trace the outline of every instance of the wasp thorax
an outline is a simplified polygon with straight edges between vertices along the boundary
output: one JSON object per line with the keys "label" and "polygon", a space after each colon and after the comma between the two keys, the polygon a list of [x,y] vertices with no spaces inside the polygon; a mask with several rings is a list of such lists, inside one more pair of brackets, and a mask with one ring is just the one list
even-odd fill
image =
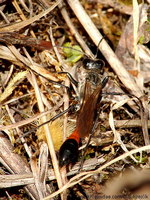
{"label": "wasp thorax", "polygon": [[86,80],[92,83],[94,87],[95,86],[102,84],[101,83],[101,78],[99,74],[95,72],[91,71],[87,74],[87,76]]}
{"label": "wasp thorax", "polygon": [[[77,76],[78,86],[78,91],[80,95],[80,97],[81,103],[85,92],[86,83],[89,82],[91,86],[90,87],[91,91],[89,92],[91,93],[94,91],[97,86],[101,85],[102,78],[104,70],[103,69],[104,64],[102,60],[96,60],[84,59],[84,62],[80,63],[80,65],[78,65],[76,72]],[[88,61],[90,62],[87,62]]]}

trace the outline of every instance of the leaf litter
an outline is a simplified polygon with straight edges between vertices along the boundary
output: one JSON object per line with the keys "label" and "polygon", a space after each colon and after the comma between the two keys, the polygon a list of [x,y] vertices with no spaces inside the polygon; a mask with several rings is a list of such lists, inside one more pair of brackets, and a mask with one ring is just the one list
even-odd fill
{"label": "leaf litter", "polygon": [[[139,195],[145,199],[150,196],[147,190],[149,171],[149,126],[149,82],[150,72],[149,67],[150,59],[149,42],[150,38],[149,31],[149,1],[142,2],[138,1],[129,2],[117,1],[101,1],[101,0],[74,2],[69,0],[65,2],[60,1],[52,2],[46,0],[34,1],[14,0],[10,1],[0,1],[1,12],[0,33],[0,59],[1,64],[0,77],[0,107],[1,111],[0,130],[1,181],[0,188],[5,188],[5,193],[1,193],[1,199],[13,198],[15,194],[18,199],[38,199],[48,199],[62,192],[59,198],[64,199],[70,198],[75,199],[106,199],[107,195],[111,200],[114,195],[125,195],[119,197],[133,199]],[[106,86],[103,91],[99,120],[85,158],[82,172],[77,174],[82,153],[80,154],[79,162],[71,168],[67,174],[68,179],[63,179],[57,161],[57,153],[63,141],[74,129],[78,112],[69,112],[59,117],[55,120],[38,128],[39,125],[56,116],[73,104],[79,104],[79,99],[75,84],[67,77],[68,72],[76,81],[77,75],[76,70],[78,66],[83,65],[83,51],[86,57],[95,59],[97,45],[100,50],[97,54],[98,59],[103,59],[105,63],[104,70],[104,76],[110,77]],[[137,185],[131,184],[132,174],[138,177]],[[124,172],[129,181],[124,186]],[[82,150],[87,141],[85,137],[82,142]],[[108,186],[112,182],[116,184],[110,190]],[[25,189],[22,196],[21,191],[18,195],[20,187]],[[138,191],[138,185],[144,185],[143,189]],[[88,17],[93,21],[96,27],[91,22]],[[99,37],[99,31],[103,34]],[[90,27],[86,24],[88,20]],[[16,191],[12,189],[17,186]],[[82,11],[81,3],[84,8]],[[84,12],[88,13],[87,17]]]}

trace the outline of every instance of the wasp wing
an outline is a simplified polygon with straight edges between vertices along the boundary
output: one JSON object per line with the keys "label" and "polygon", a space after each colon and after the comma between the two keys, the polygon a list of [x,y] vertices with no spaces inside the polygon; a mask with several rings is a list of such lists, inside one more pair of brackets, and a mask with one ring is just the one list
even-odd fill
{"label": "wasp wing", "polygon": [[80,135],[80,137],[84,137],[89,135],[92,129],[94,120],[96,115],[97,105],[101,98],[101,93],[102,89],[101,85],[99,86],[90,94],[90,86],[87,82],[85,90],[84,100],[81,107],[77,120],[77,124],[76,128]]}

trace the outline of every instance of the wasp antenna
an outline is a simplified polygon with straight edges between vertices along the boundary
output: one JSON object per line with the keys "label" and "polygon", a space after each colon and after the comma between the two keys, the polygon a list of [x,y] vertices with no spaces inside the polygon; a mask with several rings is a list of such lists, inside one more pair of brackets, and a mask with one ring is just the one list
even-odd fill
{"label": "wasp antenna", "polygon": [[69,72],[57,72],[57,74],[66,74],[72,83],[77,87],[78,85],[78,81],[75,80]]}
{"label": "wasp antenna", "polygon": [[70,111],[74,112],[72,111],[75,110],[75,105],[71,105],[71,106],[62,112],[53,117],[49,120],[45,122],[34,128],[33,128],[30,130],[26,132],[17,139],[17,140],[22,138],[23,137],[24,137],[32,133],[38,129],[39,128],[48,123],[52,122],[66,113]]}
{"label": "wasp antenna", "polygon": [[95,57],[96,58],[98,54],[100,44],[104,38],[105,37],[102,37],[99,42],[97,48],[96,52]]}
{"label": "wasp antenna", "polygon": [[66,87],[65,85],[55,81],[49,79],[41,74],[40,74],[34,70],[32,69],[28,66],[25,66],[28,68],[36,74],[47,80],[47,81],[56,85],[62,86],[63,87],[67,89],[67,90],[70,89],[67,85]]}

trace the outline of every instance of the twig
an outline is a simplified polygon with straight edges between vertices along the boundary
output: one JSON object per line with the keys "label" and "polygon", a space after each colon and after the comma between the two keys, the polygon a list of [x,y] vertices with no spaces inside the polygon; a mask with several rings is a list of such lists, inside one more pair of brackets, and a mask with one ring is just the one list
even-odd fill
{"label": "twig", "polygon": [[10,26],[10,25],[7,27],[8,26],[0,28],[0,32],[5,32],[9,31],[10,32],[17,31],[25,27],[38,20],[42,17],[49,13],[50,12],[56,7],[57,7],[62,0],[58,0],[57,2],[56,0],[56,4],[55,2],[51,7],[37,15],[24,21],[14,24]]}
{"label": "twig", "polygon": [[[0,188],[6,188],[10,187],[21,186],[30,184],[34,184],[34,180],[33,175],[30,171],[29,173],[16,174],[8,175],[0,175]],[[101,158],[91,158],[93,159],[86,160],[84,163],[82,170],[84,171],[84,170],[88,171],[94,169],[95,169],[95,167],[105,162],[105,159]],[[67,173],[67,177],[72,176],[78,173],[79,165],[79,163],[75,164],[72,169]],[[49,169],[47,174],[46,175],[46,180],[49,181],[55,180],[56,178],[54,174],[54,170],[53,169]]]}
{"label": "twig", "polygon": [[28,124],[36,120],[41,117],[50,113],[52,113],[56,110],[61,106],[63,102],[61,100],[58,104],[51,109],[47,111],[45,111],[35,115],[32,117],[25,120],[19,121],[21,122],[16,122],[16,123],[4,126],[0,126],[0,130],[7,130],[23,126],[24,125]]}
{"label": "twig", "polygon": [[[116,128],[132,128],[141,127],[142,126],[141,121],[140,119],[134,119],[132,120],[115,120],[114,123]],[[148,120],[148,128],[150,128],[150,120]],[[108,122],[104,125],[109,126]]]}
{"label": "twig", "polygon": [[66,9],[63,4],[64,3],[60,3],[58,6],[64,19],[66,22],[66,23],[70,29],[71,32],[76,39],[79,43],[87,55],[88,55],[92,58],[94,58],[94,56],[90,49],[89,48],[86,44],[84,40],[82,38],[78,31],[73,24],[70,18]]}
{"label": "twig", "polygon": [[[28,147],[27,143],[26,143],[24,138],[21,138],[21,140],[27,153],[30,159],[32,157],[32,153],[30,148]],[[11,113],[9,108],[7,104],[6,107],[6,109],[10,118],[13,124],[14,122],[15,124],[15,120],[12,114]],[[20,137],[21,130],[20,132],[19,128],[16,128],[16,131]]]}
{"label": "twig", "polygon": [[[46,139],[47,139],[48,146],[50,153],[55,173],[57,182],[58,183],[58,187],[61,188],[62,186],[61,176],[59,170],[56,154],[55,152],[53,143],[49,128],[48,124],[46,124],[43,126],[45,130]],[[34,74],[32,74],[32,80],[33,78],[35,92],[37,99],[38,104],[40,112],[43,112],[44,110],[44,108],[40,93],[36,80]],[[47,120],[46,116],[43,116],[41,122],[42,120],[42,123],[46,122]]]}
{"label": "twig", "polygon": [[[21,156],[15,153],[13,153],[14,149],[12,145],[8,139],[1,133],[0,134],[0,162],[12,173],[18,174],[31,173],[30,168]],[[32,184],[30,186],[30,184],[24,188],[28,191],[32,199],[36,200],[40,199],[39,198],[37,194],[37,191],[34,185]]]}
{"label": "twig", "polygon": [[13,72],[14,67],[13,63],[10,68],[9,72],[5,81],[3,85],[3,87],[7,87],[6,86]]}
{"label": "twig", "polygon": [[150,149],[150,145],[142,147],[141,147],[137,149],[135,149],[125,153],[118,157],[105,164],[96,170],[95,171],[87,172],[79,173],[81,174],[77,175],[70,179],[70,181],[59,190],[55,192],[49,196],[43,199],[43,200],[47,200],[57,195],[65,190],[70,187],[71,187],[84,180],[95,174],[100,173],[105,169],[111,165],[132,155],[138,152],[146,151]]}
{"label": "twig", "polygon": [[[139,97],[143,95],[142,91],[139,88],[133,79],[127,71],[123,65],[119,60],[115,54],[105,40],[104,38],[101,42],[100,46],[99,44],[99,49],[102,53],[112,68],[118,76],[119,78],[129,91],[136,96]],[[68,3],[77,17],[78,19],[85,29],[97,47],[97,44],[98,46],[100,40],[103,38],[99,31],[93,23],[92,21],[87,14],[81,4],[78,0],[67,0]]]}

